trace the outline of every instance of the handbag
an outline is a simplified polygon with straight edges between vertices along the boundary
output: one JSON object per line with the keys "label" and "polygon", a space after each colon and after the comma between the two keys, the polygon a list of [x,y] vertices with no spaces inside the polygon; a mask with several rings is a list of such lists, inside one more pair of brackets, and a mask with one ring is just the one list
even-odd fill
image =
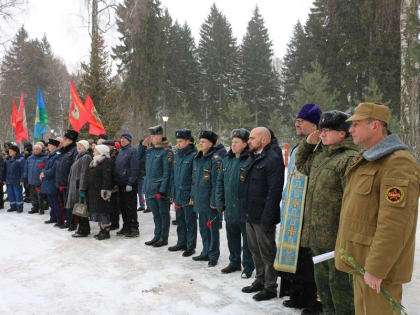
{"label": "handbag", "polygon": [[75,204],[73,208],[72,214],[81,217],[89,217],[89,213],[86,201],[86,198],[81,198],[78,203]]}

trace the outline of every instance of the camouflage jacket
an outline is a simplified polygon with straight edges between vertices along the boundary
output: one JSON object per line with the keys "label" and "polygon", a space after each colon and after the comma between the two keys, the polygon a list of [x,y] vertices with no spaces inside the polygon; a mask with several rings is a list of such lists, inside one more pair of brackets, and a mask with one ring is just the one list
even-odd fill
{"label": "camouflage jacket", "polygon": [[306,197],[302,231],[301,236],[301,246],[329,251],[334,249],[336,240],[340,216],[342,198],[345,185],[345,175],[351,164],[358,154],[359,148],[353,144],[351,136],[336,145],[324,146],[321,144],[317,146],[306,143],[306,139],[301,142],[296,157],[296,166],[299,171],[310,178],[309,180]]}

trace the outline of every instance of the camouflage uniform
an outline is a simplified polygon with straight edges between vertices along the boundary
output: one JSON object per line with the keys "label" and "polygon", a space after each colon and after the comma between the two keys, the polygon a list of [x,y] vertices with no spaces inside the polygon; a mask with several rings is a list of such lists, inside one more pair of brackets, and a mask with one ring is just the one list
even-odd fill
{"label": "camouflage uniform", "polygon": [[[334,250],[340,216],[341,204],[345,183],[345,175],[354,157],[358,156],[358,147],[352,143],[352,137],[348,137],[339,144],[327,146],[317,146],[306,143],[303,139],[296,156],[296,165],[299,172],[309,176],[309,180],[305,203],[304,222],[301,237],[301,246],[311,248],[314,256]],[[316,264],[314,268],[315,280],[323,306],[323,313],[328,314],[354,314],[353,295],[353,289],[348,275],[336,269],[332,260]]]}

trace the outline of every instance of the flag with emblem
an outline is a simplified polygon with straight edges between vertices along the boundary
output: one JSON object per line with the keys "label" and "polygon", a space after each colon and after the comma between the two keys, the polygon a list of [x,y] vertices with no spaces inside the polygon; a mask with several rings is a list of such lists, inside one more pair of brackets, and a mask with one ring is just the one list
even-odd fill
{"label": "flag with emblem", "polygon": [[24,104],[24,92],[22,92],[21,95],[20,99],[20,103],[16,120],[15,134],[16,140],[20,145],[23,139],[29,141],[28,131],[27,127],[26,114]]}
{"label": "flag with emblem", "polygon": [[69,121],[75,131],[80,132],[80,129],[90,120],[91,116],[90,112],[86,110],[85,106],[79,96],[72,80],[70,82],[71,105],[69,112]]}
{"label": "flag with emblem", "polygon": [[86,110],[90,113],[91,116],[88,122],[89,122],[89,134],[95,135],[98,136],[102,134],[106,134],[106,131],[104,127],[97,111],[89,94],[88,94],[86,98],[85,105]]}
{"label": "flag with emblem", "polygon": [[35,141],[39,141],[41,139],[42,135],[46,133],[46,127],[48,123],[49,122],[45,103],[43,99],[42,93],[40,88],[38,88],[38,94],[36,112],[34,130],[34,135]]}
{"label": "flag with emblem", "polygon": [[16,103],[14,99],[13,98],[12,105],[12,112],[10,121],[10,125],[14,128],[16,128],[16,121],[18,112]]}

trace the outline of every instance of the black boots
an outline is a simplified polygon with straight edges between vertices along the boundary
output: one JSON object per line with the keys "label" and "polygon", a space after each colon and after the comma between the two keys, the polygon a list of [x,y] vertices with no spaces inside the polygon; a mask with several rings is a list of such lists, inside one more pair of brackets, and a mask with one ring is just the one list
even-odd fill
{"label": "black boots", "polygon": [[154,237],[152,240],[145,242],[145,245],[150,246],[154,244],[159,241],[159,238],[158,237]]}
{"label": "black boots", "polygon": [[222,269],[221,272],[222,273],[226,274],[231,273],[237,271],[241,271],[241,267],[237,267],[230,265],[228,265],[228,266]]}
{"label": "black boots", "polygon": [[160,247],[168,245],[168,241],[162,238],[161,238],[151,246],[156,247]]}
{"label": "black boots", "polygon": [[104,229],[101,229],[99,233],[100,234],[95,235],[94,237],[98,240],[103,240],[108,239],[110,238],[110,234],[108,230]]}
{"label": "black boots", "polygon": [[188,249],[184,251],[182,255],[183,257],[187,257],[191,256],[195,253],[195,249],[193,248],[189,249]]}
{"label": "black boots", "polygon": [[132,238],[139,237],[139,232],[138,228],[129,228],[129,232],[124,235],[128,238]]}
{"label": "black boots", "polygon": [[187,249],[185,245],[174,245],[176,246],[172,246],[167,249],[170,251],[181,251],[179,250],[185,251]]}
{"label": "black boots", "polygon": [[278,297],[277,296],[277,292],[275,291],[270,291],[266,289],[263,289],[258,293],[253,296],[253,299],[257,301],[263,301]]}
{"label": "black boots", "polygon": [[121,230],[116,233],[117,236],[124,236],[129,233],[129,228],[128,228],[125,226],[123,226]]}
{"label": "black boots", "polygon": [[264,286],[261,284],[253,282],[250,286],[245,286],[247,287],[242,288],[242,292],[247,293],[251,293],[258,292],[264,289]]}

